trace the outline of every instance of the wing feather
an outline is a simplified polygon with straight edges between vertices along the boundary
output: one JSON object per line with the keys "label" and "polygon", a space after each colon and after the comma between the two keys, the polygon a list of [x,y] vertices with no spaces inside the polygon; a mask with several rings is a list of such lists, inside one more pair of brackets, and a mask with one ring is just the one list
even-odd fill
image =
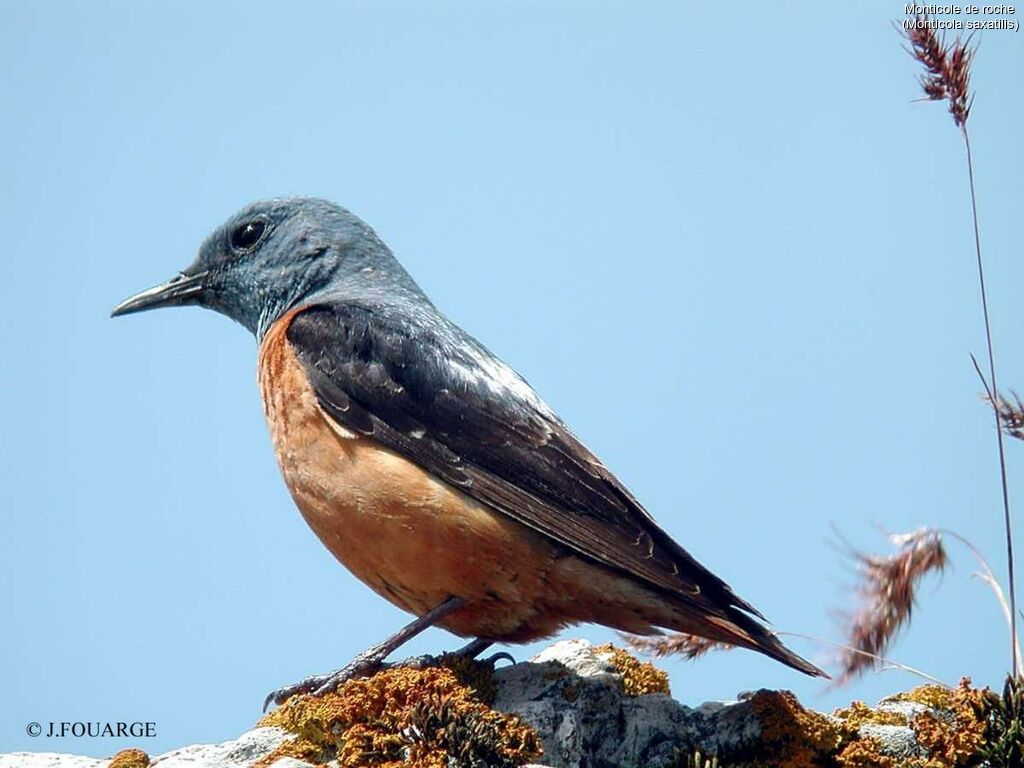
{"label": "wing feather", "polygon": [[380,441],[471,496],[578,553],[629,574],[712,615],[731,615],[735,608],[761,615],[671,539],[609,470],[567,428],[520,377],[468,335],[427,306],[332,302],[314,305],[294,314],[286,336],[306,369],[324,412],[344,426]]}

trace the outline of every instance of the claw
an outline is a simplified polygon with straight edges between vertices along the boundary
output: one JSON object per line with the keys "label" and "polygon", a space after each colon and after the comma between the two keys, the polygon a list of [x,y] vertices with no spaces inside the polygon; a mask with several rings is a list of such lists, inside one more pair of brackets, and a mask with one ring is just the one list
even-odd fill
{"label": "claw", "polygon": [[294,684],[277,689],[268,694],[263,703],[262,712],[266,712],[271,702],[277,705],[281,705],[288,699],[296,695],[307,693],[317,690],[333,677],[341,673],[343,669],[327,675],[320,675],[312,676]]}
{"label": "claw", "polygon": [[509,652],[501,651],[488,656],[483,662],[492,665],[496,665],[497,662],[501,660],[508,660],[513,666],[517,663],[514,657]]}
{"label": "claw", "polygon": [[271,702],[276,700],[277,691],[274,691],[266,696],[262,705],[261,712],[265,715]]}

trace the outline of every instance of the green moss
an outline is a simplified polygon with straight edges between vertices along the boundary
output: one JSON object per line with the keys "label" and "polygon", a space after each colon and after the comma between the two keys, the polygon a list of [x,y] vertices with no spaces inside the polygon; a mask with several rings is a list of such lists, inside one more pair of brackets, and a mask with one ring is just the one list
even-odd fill
{"label": "green moss", "polygon": [[447,654],[439,658],[439,665],[451,670],[461,684],[469,688],[477,699],[488,705],[493,703],[496,693],[496,688],[493,681],[494,669],[494,664],[490,662],[477,660],[454,654]]}
{"label": "green moss", "polygon": [[979,753],[994,768],[1015,768],[1024,764],[1024,679],[1007,676],[1001,696],[987,691],[985,697],[986,710],[984,714],[986,723],[985,742]]}

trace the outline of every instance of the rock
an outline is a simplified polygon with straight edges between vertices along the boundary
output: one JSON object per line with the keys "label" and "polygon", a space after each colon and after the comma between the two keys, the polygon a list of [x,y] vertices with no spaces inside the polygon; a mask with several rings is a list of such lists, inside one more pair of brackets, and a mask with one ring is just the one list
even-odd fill
{"label": "rock", "polygon": [[16,752],[0,755],[0,768],[105,768],[110,761],[66,754],[47,753]]}
{"label": "rock", "polygon": [[[276,728],[257,728],[243,734],[235,740],[212,745],[192,745],[168,752],[151,759],[151,765],[161,768],[206,768],[206,766],[216,766],[220,768],[250,768],[255,763],[272,753],[284,743],[293,739],[294,735],[282,729]],[[275,768],[297,768],[303,764],[296,760],[289,765],[280,760],[275,763]]]}
{"label": "rock", "polygon": [[552,645],[528,663],[497,669],[494,675],[496,692],[493,707],[500,711],[517,714],[536,729],[543,743],[545,764],[556,766],[606,765],[655,765],[671,758],[680,733],[685,730],[688,710],[662,692],[632,697],[625,694],[622,672],[613,665],[610,652],[601,653],[584,640],[569,640]]}
{"label": "rock", "polygon": [[663,693],[629,694],[620,660],[605,646],[595,648],[582,639],[556,643],[527,663],[496,670],[494,708],[519,715],[536,730],[544,747],[544,762],[552,768],[651,766],[689,766],[694,756],[717,757],[720,762],[766,766],[816,765],[924,767],[931,754],[955,754],[964,764],[984,742],[984,721],[978,717],[984,695],[963,681],[958,689],[927,686],[886,699],[874,709],[859,703],[830,715],[805,710],[791,693],[765,690],[739,696],[737,701],[711,702],[691,709]]}
{"label": "rock", "polygon": [[555,768],[583,768],[587,766],[654,766],[678,764],[681,756],[696,754],[738,757],[757,753],[763,741],[765,728],[754,695],[742,701],[707,703],[695,709],[678,703],[665,692],[628,694],[624,674],[607,646],[595,647],[583,640],[570,640],[554,644],[529,662],[497,670],[494,676],[496,691],[494,708],[519,715],[536,730],[543,744],[545,763]]}
{"label": "rock", "polygon": [[[294,738],[293,734],[278,728],[256,728],[231,741],[215,744],[186,746],[148,759],[148,765],[158,768],[249,768],[287,742]],[[126,750],[110,759],[102,759],[50,753],[34,753],[22,752],[0,755],[0,768],[132,768],[146,765],[145,762],[118,760],[127,753],[142,750]],[[308,764],[290,758],[276,761],[273,768],[308,768]]]}
{"label": "rock", "polygon": [[143,768],[147,765],[169,768],[300,768],[318,764],[338,765],[339,754],[361,766],[365,755],[381,757],[378,744],[387,743],[389,765],[417,765],[408,758],[419,756],[421,766],[447,763],[454,768],[521,767],[543,747],[543,757],[531,768],[646,768],[703,766],[706,758],[717,757],[720,764],[779,766],[830,764],[847,768],[878,766],[924,767],[930,755],[952,755],[964,765],[984,743],[984,695],[964,682],[955,690],[929,685],[885,700],[874,708],[858,703],[829,715],[804,709],[790,692],[764,690],[739,696],[737,700],[688,707],[671,698],[664,673],[616,648],[571,640],[554,644],[529,661],[496,669],[464,662],[423,669],[396,669],[347,686],[324,699],[294,699],[267,717],[259,727],[223,744],[189,746],[148,759],[141,751],[126,750],[111,760],[39,753],[0,754],[0,768]]}
{"label": "rock", "polygon": [[861,738],[874,740],[877,744],[879,753],[886,756],[897,758],[926,758],[928,753],[918,742],[912,728],[906,725],[864,724],[857,729],[858,734]]}

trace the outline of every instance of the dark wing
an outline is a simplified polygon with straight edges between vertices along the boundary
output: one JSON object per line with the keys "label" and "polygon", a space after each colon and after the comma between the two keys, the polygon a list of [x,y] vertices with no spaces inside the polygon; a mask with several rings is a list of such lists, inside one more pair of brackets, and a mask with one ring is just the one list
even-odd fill
{"label": "dark wing", "polygon": [[324,411],[345,427],[369,435],[480,501],[587,557],[625,572],[696,607],[717,614],[735,607],[761,615],[673,541],[604,465],[563,424],[516,373],[428,305],[409,302],[396,308],[335,303],[313,305],[295,314],[286,333],[288,341],[306,369]]}

